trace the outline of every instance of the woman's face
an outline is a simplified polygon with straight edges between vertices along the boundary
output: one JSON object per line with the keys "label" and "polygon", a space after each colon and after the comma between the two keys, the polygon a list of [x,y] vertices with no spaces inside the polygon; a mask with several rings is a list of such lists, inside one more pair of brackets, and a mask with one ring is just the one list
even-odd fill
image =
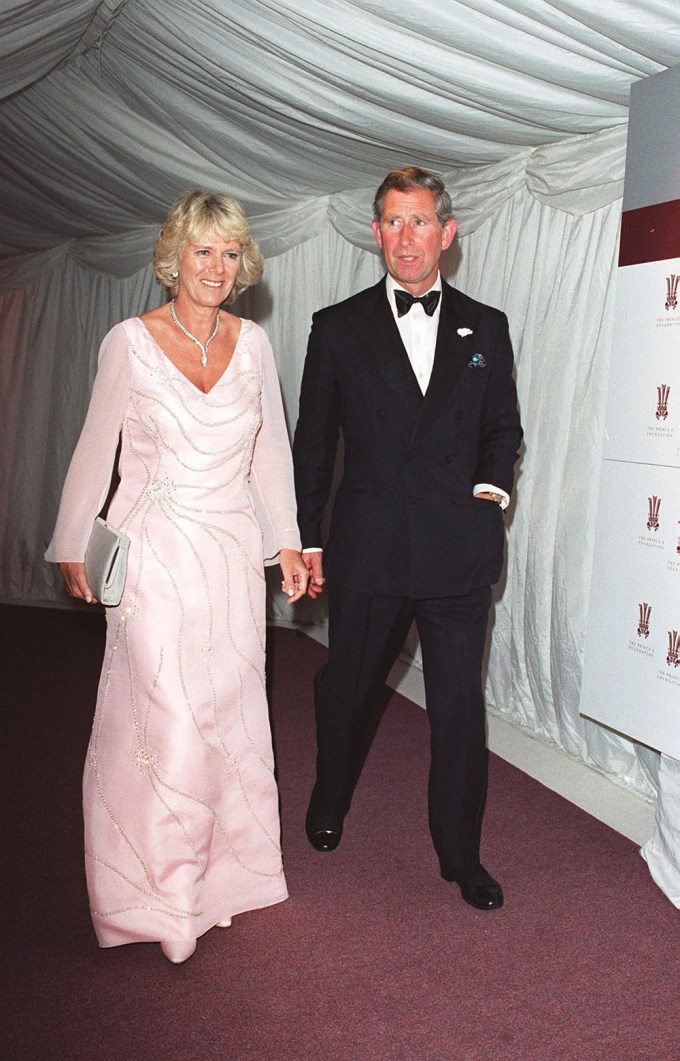
{"label": "woman's face", "polygon": [[199,242],[187,244],[183,249],[180,258],[178,284],[178,294],[201,306],[218,307],[228,296],[235,282],[240,266],[242,251],[241,245],[237,240],[226,241],[213,231],[205,234]]}

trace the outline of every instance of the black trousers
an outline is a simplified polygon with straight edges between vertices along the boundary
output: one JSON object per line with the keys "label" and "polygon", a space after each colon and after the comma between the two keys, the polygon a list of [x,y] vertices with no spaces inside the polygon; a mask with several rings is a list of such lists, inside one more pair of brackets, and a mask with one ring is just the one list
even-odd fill
{"label": "black trousers", "polygon": [[481,827],[487,784],[487,758],[481,672],[491,594],[490,587],[482,587],[465,596],[430,599],[415,599],[368,595],[334,584],[329,585],[329,660],[316,677],[315,690],[317,735],[317,780],[311,803],[319,827],[331,827],[343,819],[348,810],[364,753],[374,696],[382,686],[400,651],[413,618],[416,622],[421,644],[427,710],[431,734],[431,760],[428,789],[429,824],[433,843],[440,862],[462,868],[474,868],[478,865]]}

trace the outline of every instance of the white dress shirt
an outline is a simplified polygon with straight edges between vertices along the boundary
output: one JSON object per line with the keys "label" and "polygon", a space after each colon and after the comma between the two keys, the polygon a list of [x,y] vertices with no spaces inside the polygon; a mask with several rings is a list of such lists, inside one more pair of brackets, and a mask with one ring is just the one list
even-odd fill
{"label": "white dress shirt", "polygon": [[389,273],[386,279],[386,290],[389,303],[421,392],[425,394],[431,377],[441,308],[441,276],[439,275],[430,290],[440,291],[440,298],[432,316],[427,315],[421,303],[414,303],[408,313],[399,318],[394,291],[398,289],[403,290]]}

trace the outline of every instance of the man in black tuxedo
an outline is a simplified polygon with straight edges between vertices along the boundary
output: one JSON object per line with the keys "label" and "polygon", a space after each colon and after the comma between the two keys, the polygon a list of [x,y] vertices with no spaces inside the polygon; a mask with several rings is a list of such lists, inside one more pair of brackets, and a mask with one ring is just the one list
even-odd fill
{"label": "man in black tuxedo", "polygon": [[[294,447],[299,522],[313,597],[320,593],[326,578],[329,589],[329,661],[316,677],[317,777],[306,820],[307,837],[318,851],[332,851],[339,843],[364,751],[372,698],[385,681],[414,617],[420,637],[427,708],[431,729],[431,762],[428,790],[429,825],[443,878],[458,883],[465,901],[482,910],[502,906],[502,888],[480,864],[479,846],[487,776],[481,672],[491,590],[501,573],[504,543],[504,513],[513,484],[513,469],[522,435],[513,376],[513,354],[505,315],[462,294],[441,280],[438,261],[457,233],[449,196],[438,176],[414,166],[389,173],[376,194],[372,229],[389,273],[379,284],[314,315],[303,379]],[[334,502],[327,549],[321,551],[321,525],[330,491],[340,429],[344,440],[344,471]]]}

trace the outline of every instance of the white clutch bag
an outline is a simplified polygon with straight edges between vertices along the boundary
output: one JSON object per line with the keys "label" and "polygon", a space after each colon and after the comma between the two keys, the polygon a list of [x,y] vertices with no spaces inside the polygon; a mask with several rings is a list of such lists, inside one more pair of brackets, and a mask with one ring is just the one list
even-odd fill
{"label": "white clutch bag", "polygon": [[85,570],[88,582],[95,598],[106,606],[115,606],[120,603],[126,579],[129,538],[124,534],[100,518],[96,516],[85,554]]}

